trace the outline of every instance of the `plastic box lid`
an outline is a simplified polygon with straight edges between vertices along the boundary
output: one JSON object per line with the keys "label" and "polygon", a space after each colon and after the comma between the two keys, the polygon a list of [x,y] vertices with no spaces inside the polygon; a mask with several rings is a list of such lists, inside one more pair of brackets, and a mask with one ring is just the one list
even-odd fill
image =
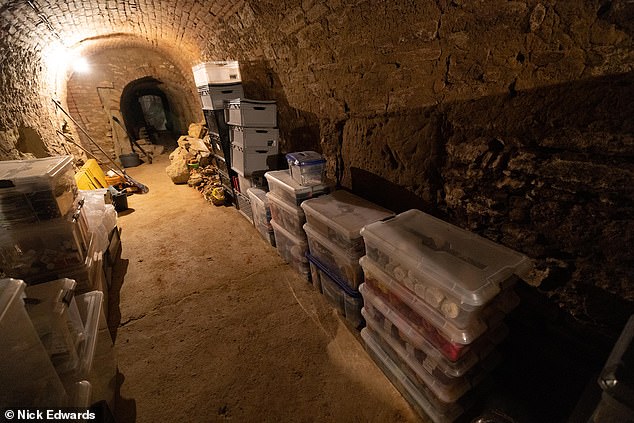
{"label": "plastic box lid", "polygon": [[343,190],[337,190],[330,194],[307,200],[302,203],[301,206],[305,213],[312,215],[318,220],[350,239],[361,238],[360,231],[365,225],[387,218],[394,215],[394,213],[358,196]]}
{"label": "plastic box lid", "polygon": [[38,159],[21,160],[0,161],[0,188],[16,188],[21,191],[29,191],[41,185],[50,187],[51,181],[58,176],[72,164],[73,156],[58,156]]}
{"label": "plastic box lid", "polygon": [[236,99],[230,100],[225,103],[225,108],[240,108],[246,105],[248,107],[266,106],[269,105],[276,105],[276,100],[258,100],[242,98],[238,98]]}
{"label": "plastic box lid", "polygon": [[280,196],[273,192],[269,192],[265,194],[269,201],[269,204],[273,203],[276,206],[282,209],[286,213],[292,216],[297,219],[300,223],[305,221],[305,216],[304,212],[302,208],[294,205],[289,204],[283,200]]}
{"label": "plastic box lid", "polygon": [[361,298],[361,295],[359,291],[351,289],[339,276],[334,273],[317,258],[308,253],[305,254],[309,262],[314,264],[320,271],[324,273],[332,280],[348,295],[354,298]]}
{"label": "plastic box lid", "polygon": [[294,180],[287,170],[279,170],[277,171],[270,171],[265,173],[265,176],[269,184],[277,184],[284,190],[292,194],[296,197],[300,197],[314,193],[328,192],[333,184],[329,183],[325,183],[311,186],[303,186]]}
{"label": "plastic box lid", "polygon": [[286,154],[286,158],[289,164],[289,165],[300,166],[307,166],[311,165],[322,164],[326,162],[322,155],[314,151],[303,151],[301,152],[295,152]]}
{"label": "plastic box lid", "polygon": [[524,255],[443,221],[416,209],[411,209],[391,219],[373,223],[364,227],[361,232],[367,245],[370,241],[381,250],[416,273],[418,277],[451,293],[464,303],[472,305],[483,305],[487,303],[501,291],[500,284],[514,274],[525,279],[532,267],[532,262]]}

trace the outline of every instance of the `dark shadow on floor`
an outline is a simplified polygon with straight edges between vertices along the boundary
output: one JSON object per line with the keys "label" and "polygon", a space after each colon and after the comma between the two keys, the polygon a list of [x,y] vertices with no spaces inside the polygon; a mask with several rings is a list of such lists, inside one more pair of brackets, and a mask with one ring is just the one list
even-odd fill
{"label": "dark shadow on floor", "polygon": [[131,399],[121,397],[120,392],[120,388],[125,381],[125,377],[122,373],[118,372],[117,375],[117,382],[115,414],[117,423],[134,423],[136,420],[136,400],[133,398],[129,398]]}
{"label": "dark shadow on floor", "polygon": [[120,291],[123,284],[125,275],[129,264],[129,260],[117,257],[113,266],[112,281],[109,289],[108,326],[114,343],[116,340],[117,331],[121,321],[120,300]]}

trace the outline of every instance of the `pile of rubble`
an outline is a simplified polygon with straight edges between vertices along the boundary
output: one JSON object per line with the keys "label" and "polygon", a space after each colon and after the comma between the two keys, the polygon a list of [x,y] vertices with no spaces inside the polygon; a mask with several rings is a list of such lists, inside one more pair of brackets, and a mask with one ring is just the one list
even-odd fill
{"label": "pile of rubble", "polygon": [[216,205],[224,204],[224,194],[217,169],[211,162],[212,150],[205,126],[198,124],[191,124],[189,128],[187,136],[181,136],[178,141],[178,147],[169,155],[170,165],[166,168],[166,172],[175,184],[187,184],[201,192],[204,198]]}

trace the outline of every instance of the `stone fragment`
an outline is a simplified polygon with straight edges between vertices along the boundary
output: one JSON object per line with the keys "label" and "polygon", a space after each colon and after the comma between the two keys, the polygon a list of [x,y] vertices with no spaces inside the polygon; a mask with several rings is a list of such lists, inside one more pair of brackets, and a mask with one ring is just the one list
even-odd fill
{"label": "stone fragment", "polygon": [[546,14],[546,10],[545,6],[540,3],[538,3],[533,10],[531,14],[529,19],[530,27],[531,32],[535,32],[539,28],[542,23],[544,19]]}
{"label": "stone fragment", "polygon": [[171,164],[166,167],[166,172],[171,179],[173,183],[178,184],[183,184],[188,182],[189,176],[189,171],[187,166],[187,162],[189,153],[184,149],[178,146],[169,156]]}

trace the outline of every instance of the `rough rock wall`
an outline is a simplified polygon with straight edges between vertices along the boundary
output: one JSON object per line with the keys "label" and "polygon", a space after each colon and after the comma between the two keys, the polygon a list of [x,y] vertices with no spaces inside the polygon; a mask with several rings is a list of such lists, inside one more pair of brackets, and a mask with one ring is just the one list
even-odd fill
{"label": "rough rock wall", "polygon": [[603,325],[621,325],[623,315],[609,317],[605,304],[634,299],[632,250],[634,151],[632,116],[634,109],[634,50],[632,44],[634,5],[626,1],[450,1],[390,2],[348,1],[325,2],[305,1],[251,1],[257,22],[255,32],[271,46],[263,52],[266,59],[248,64],[256,84],[249,90],[281,101],[280,124],[285,151],[313,146],[329,158],[329,174],[345,186],[397,210],[418,207],[523,252],[537,260],[538,270],[533,281],[547,296],[580,319]]}
{"label": "rough rock wall", "polygon": [[[189,124],[203,119],[200,104],[191,73],[185,74],[173,63],[157,51],[145,48],[121,47],[106,49],[87,58],[91,70],[83,74],[75,73],[68,82],[68,99],[69,109],[74,118],[89,132],[91,136],[112,158],[116,158],[113,136],[113,125],[110,118],[111,110],[119,111],[122,91],[129,83],[142,78],[151,77],[161,82],[158,86],[166,95],[173,111],[176,113],[175,120],[180,123],[180,130],[185,133]],[[82,144],[92,152],[99,155],[98,150],[81,134]],[[114,131],[121,131],[115,125]]]}

